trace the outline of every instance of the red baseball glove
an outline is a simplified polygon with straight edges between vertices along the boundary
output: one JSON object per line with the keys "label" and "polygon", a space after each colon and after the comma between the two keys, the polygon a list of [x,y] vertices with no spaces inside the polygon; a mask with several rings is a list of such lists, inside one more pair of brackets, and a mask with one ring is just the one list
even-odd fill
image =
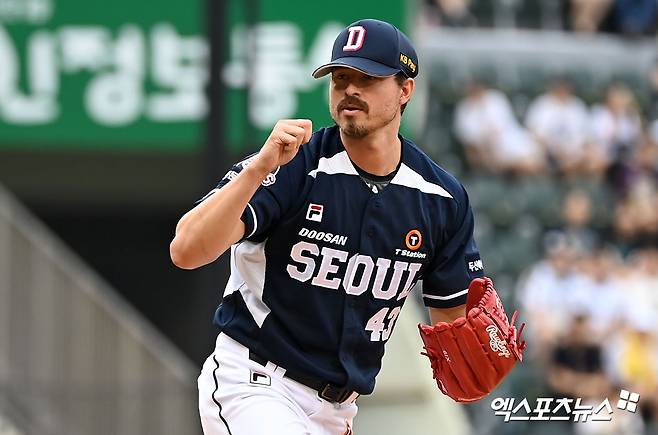
{"label": "red baseball glove", "polygon": [[510,323],[491,280],[487,278],[477,278],[472,281],[469,287],[466,310],[466,317],[461,317],[450,323],[440,322],[433,326],[419,325],[420,334],[424,344],[424,353],[430,360],[433,371],[433,376],[442,392],[458,402],[470,402],[479,400],[492,391],[513,368],[517,360],[521,361],[525,342],[519,339],[525,323],[518,332],[514,324],[518,313],[514,312]]}

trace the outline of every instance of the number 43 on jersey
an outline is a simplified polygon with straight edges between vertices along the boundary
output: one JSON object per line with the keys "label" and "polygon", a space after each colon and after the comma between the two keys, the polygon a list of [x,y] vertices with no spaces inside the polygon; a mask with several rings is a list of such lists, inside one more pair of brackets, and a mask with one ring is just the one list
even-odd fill
{"label": "number 43 on jersey", "polygon": [[384,341],[388,340],[401,310],[401,305],[393,308],[385,307],[380,310],[369,319],[364,330],[371,332],[370,341]]}

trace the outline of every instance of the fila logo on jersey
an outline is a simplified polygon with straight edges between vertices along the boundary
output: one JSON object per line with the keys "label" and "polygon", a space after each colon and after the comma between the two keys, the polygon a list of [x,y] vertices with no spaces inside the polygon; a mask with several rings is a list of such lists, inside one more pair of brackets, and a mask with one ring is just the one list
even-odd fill
{"label": "fila logo on jersey", "polygon": [[[290,277],[299,281],[304,282],[311,280],[311,285],[335,290],[342,286],[343,290],[348,294],[358,296],[370,289],[374,299],[389,300],[397,296],[397,301],[405,298],[414,286],[416,276],[423,264],[400,261],[392,261],[386,258],[380,258],[374,259],[370,256],[357,253],[348,258],[350,254],[346,251],[325,247],[320,248],[317,244],[301,241],[292,246],[290,257],[297,264],[288,264],[286,269]],[[388,281],[388,287],[384,289],[384,281]],[[405,274],[407,275],[405,283],[401,286]],[[391,267],[393,270],[391,276],[388,278]],[[401,287],[402,291],[398,294]]]}
{"label": "fila logo on jersey", "polygon": [[319,222],[321,222],[323,213],[323,205],[310,203],[307,211],[306,218],[308,220]]}
{"label": "fila logo on jersey", "polygon": [[366,32],[365,28],[361,26],[353,26],[348,29],[348,39],[346,44],[343,48],[343,51],[357,51],[362,48]]}
{"label": "fila logo on jersey", "polygon": [[409,250],[413,251],[417,251],[421,247],[422,241],[422,235],[420,231],[415,228],[407,233],[405,240],[406,245]]}
{"label": "fila logo on jersey", "polygon": [[250,371],[250,383],[258,385],[263,385],[270,386],[271,384],[271,380],[270,376],[262,373],[251,370]]}

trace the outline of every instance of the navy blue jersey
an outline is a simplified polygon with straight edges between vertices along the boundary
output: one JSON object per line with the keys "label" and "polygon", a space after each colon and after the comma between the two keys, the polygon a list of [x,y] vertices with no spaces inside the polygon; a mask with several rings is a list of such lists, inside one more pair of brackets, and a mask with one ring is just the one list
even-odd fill
{"label": "navy blue jersey", "polygon": [[[468,285],[473,278],[484,276],[478,249],[472,237],[474,222],[467,195],[462,185],[409,141],[402,138],[402,159],[395,175],[384,189],[375,193],[362,180],[341,142],[337,126],[317,131],[292,160],[269,175],[251,199],[242,216],[246,228],[245,237],[231,248],[231,272],[222,303],[216,311],[214,321],[222,331],[263,357],[283,367],[367,394],[372,392],[387,341],[408,295],[418,280],[423,279],[423,301],[429,307],[446,308],[465,304]],[[230,181],[249,163],[248,159],[233,167],[219,184],[218,189]]]}

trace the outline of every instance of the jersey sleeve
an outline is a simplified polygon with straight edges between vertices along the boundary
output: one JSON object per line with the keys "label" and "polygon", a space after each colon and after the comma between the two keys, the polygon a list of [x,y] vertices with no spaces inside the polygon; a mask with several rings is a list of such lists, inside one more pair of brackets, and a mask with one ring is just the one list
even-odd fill
{"label": "jersey sleeve", "polygon": [[466,303],[469,283],[475,278],[484,277],[484,269],[478,248],[473,238],[474,220],[473,215],[466,193],[462,186],[461,195],[455,195],[456,203],[453,207],[454,213],[443,244],[436,254],[430,270],[423,278],[423,300],[426,307],[441,308],[452,308]]}
{"label": "jersey sleeve", "polygon": [[[305,167],[301,148],[299,154],[289,163],[276,169],[267,176],[249,201],[241,216],[241,220],[245,223],[245,234],[242,240],[259,242],[267,238],[270,229],[277,224],[293,206],[296,201],[300,196],[300,191],[303,187],[303,181],[306,175],[304,171]],[[254,159],[255,153],[244,160],[235,164],[219,182],[215,188],[197,202],[203,201],[218,191],[236,177]]]}

